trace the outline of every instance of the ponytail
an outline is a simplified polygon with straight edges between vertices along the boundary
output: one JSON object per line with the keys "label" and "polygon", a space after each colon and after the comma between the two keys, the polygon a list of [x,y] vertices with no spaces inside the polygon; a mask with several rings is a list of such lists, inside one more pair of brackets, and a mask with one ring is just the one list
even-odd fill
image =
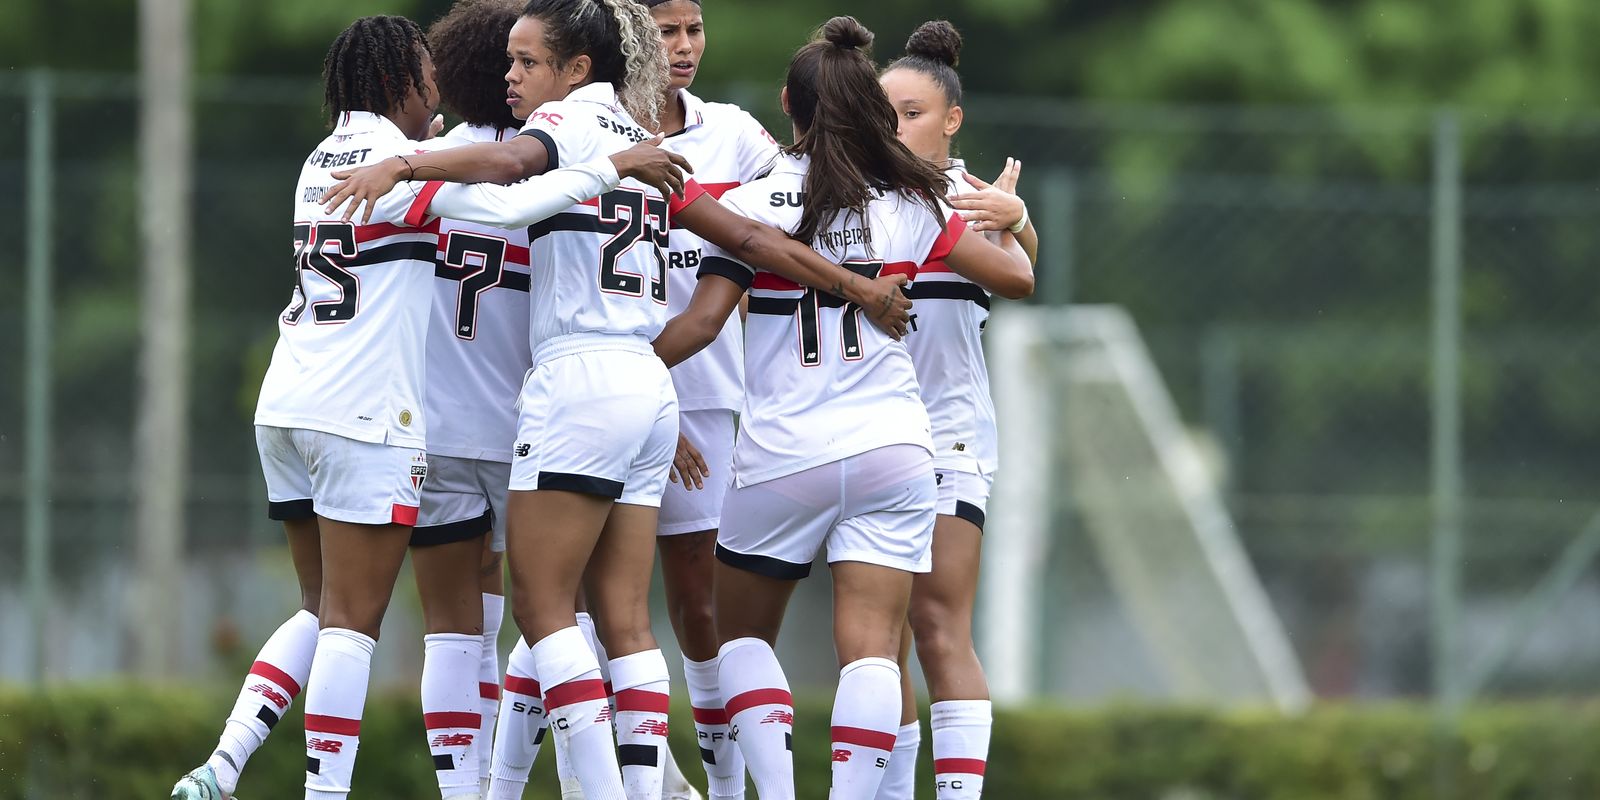
{"label": "ponytail", "polygon": [[863,215],[878,191],[903,191],[943,222],[939,201],[948,189],[947,178],[930,164],[909,151],[897,138],[898,117],[877,79],[877,72],[868,54],[874,35],[853,17],[841,16],[829,20],[791,61],[786,80],[790,111],[797,128],[797,138],[789,153],[811,158],[805,181],[802,217],[793,237],[808,244],[844,212]]}

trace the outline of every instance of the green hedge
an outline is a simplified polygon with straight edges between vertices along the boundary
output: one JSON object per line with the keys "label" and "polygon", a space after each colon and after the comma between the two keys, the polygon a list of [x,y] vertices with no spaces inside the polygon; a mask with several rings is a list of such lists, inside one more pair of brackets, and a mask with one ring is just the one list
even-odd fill
{"label": "green hedge", "polygon": [[[1470,709],[1454,737],[1435,736],[1426,708],[1411,706],[1324,707],[1297,719],[1268,714],[1132,708],[1073,711],[1037,708],[999,715],[985,794],[997,800],[1059,799],[1132,800],[1418,800],[1451,797],[1467,800],[1589,800],[1600,796],[1600,705],[1517,704]],[[231,699],[214,692],[123,685],[28,692],[0,690],[0,800],[143,800],[164,797],[173,780],[208,753]],[[415,695],[386,693],[372,697],[364,723],[355,797],[427,800],[436,796]],[[246,771],[245,800],[283,800],[300,797],[303,763],[298,715],[291,715]],[[828,762],[826,702],[804,703],[797,714],[796,755],[802,799],[826,799]],[[690,776],[698,775],[688,719],[675,709],[673,746]],[[542,755],[530,798],[555,798],[551,759]],[[926,748],[918,797],[933,798]]]}

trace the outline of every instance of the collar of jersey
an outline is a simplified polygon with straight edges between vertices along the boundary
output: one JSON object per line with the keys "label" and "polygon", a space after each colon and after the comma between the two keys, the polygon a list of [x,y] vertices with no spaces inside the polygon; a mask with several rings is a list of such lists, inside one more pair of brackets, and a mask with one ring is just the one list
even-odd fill
{"label": "collar of jersey", "polygon": [[398,139],[403,139],[407,138],[393,122],[384,116],[370,112],[362,111],[350,111],[340,114],[334,134],[375,133],[387,133]]}
{"label": "collar of jersey", "polygon": [[809,156],[795,155],[783,152],[778,157],[769,175],[786,174],[804,175],[809,169]]}
{"label": "collar of jersey", "polygon": [[958,170],[963,172],[967,171],[964,160],[960,158],[952,158],[948,160],[947,166],[947,170]]}
{"label": "collar of jersey", "polygon": [[679,94],[685,108],[685,123],[684,130],[689,130],[704,124],[704,115],[702,109],[705,104],[703,100],[694,95],[686,89],[680,89]]}
{"label": "collar of jersey", "polygon": [[565,100],[573,102],[590,102],[614,108],[620,105],[613,85],[608,82],[594,82],[579,88],[568,94]]}
{"label": "collar of jersey", "polygon": [[491,125],[473,125],[466,123],[461,123],[443,137],[472,142],[486,142],[505,141],[518,134],[520,128],[506,128],[502,129]]}

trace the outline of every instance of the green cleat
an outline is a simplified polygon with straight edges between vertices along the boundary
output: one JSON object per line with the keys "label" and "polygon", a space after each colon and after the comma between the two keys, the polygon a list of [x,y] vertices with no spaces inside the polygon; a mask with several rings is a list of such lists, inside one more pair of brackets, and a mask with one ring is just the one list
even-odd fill
{"label": "green cleat", "polygon": [[217,782],[214,770],[210,766],[202,765],[181,778],[175,785],[171,794],[171,800],[235,800],[221,790]]}

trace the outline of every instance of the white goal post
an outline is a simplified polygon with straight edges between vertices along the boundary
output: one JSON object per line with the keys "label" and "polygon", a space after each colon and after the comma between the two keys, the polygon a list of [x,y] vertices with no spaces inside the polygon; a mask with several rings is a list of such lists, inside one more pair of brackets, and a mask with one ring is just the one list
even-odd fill
{"label": "white goal post", "polygon": [[1052,498],[1066,492],[1118,601],[1153,657],[1170,696],[1183,701],[1273,706],[1289,713],[1305,708],[1310,696],[1300,664],[1239,539],[1212,472],[1182,424],[1173,401],[1133,321],[1122,308],[1110,306],[1035,307],[1011,306],[996,311],[986,335],[1000,430],[1001,463],[987,524],[978,630],[979,645],[996,701],[1020,702],[1039,693],[1040,631],[1074,609],[1041,607],[1053,529]]}

